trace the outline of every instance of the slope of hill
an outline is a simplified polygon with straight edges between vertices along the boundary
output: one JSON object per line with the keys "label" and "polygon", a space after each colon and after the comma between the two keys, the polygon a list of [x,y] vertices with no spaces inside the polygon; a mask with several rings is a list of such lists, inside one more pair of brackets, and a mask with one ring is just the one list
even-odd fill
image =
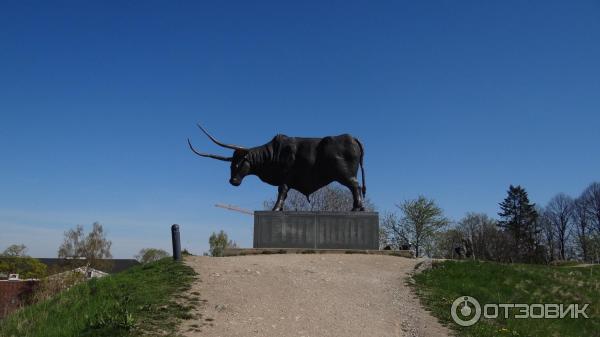
{"label": "slope of hill", "polygon": [[[575,337],[586,336],[600,336],[600,266],[554,266],[511,264],[502,264],[490,262],[468,261],[445,261],[440,263],[435,263],[432,268],[414,276],[416,290],[425,305],[440,319],[458,332],[460,336],[571,336]],[[504,318],[504,312],[500,312],[497,319],[481,319],[474,325],[463,328],[452,321],[450,311],[453,301],[460,296],[470,296],[476,299],[482,307],[486,304],[570,304],[589,305],[586,311],[589,318],[580,317],[576,318],[514,318],[517,309],[509,309],[509,319]]]}
{"label": "slope of hill", "polygon": [[132,268],[121,273],[99,279],[94,279],[73,287],[50,299],[17,311],[0,322],[0,337],[45,337],[114,336],[174,336],[180,319],[191,318],[190,309],[198,302],[198,298],[175,298],[190,286],[194,278],[194,270],[181,263],[176,263],[167,258],[157,262]]}

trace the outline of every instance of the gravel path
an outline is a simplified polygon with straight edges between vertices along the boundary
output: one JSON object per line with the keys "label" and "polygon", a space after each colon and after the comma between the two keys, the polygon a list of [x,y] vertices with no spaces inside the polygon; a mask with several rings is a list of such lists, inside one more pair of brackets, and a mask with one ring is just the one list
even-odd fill
{"label": "gravel path", "polygon": [[419,260],[388,256],[353,254],[287,254],[227,257],[223,258],[201,257],[186,257],[186,263],[195,269],[201,276],[189,292],[200,297],[203,303],[198,310],[199,318],[186,321],[182,327],[182,334],[186,336],[278,336],[306,337],[311,336],[428,336],[449,336],[449,331],[419,305],[419,301],[405,284],[405,279]]}

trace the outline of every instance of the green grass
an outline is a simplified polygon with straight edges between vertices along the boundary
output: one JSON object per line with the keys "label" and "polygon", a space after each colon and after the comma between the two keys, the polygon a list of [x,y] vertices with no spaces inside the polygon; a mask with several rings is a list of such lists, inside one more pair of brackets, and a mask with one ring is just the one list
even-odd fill
{"label": "green grass", "polygon": [[195,277],[195,273],[190,267],[167,258],[156,262],[132,268],[124,272],[100,279],[94,279],[73,287],[50,299],[25,308],[10,315],[0,322],[0,336],[30,337],[107,336],[176,336],[177,320],[192,318],[191,309],[198,303],[180,294],[188,289]]}
{"label": "green grass", "polygon": [[[511,264],[501,264],[489,262],[465,261],[447,261],[435,264],[433,268],[414,276],[414,286],[422,302],[440,321],[456,331],[458,336],[600,336],[600,266],[576,267]],[[453,300],[462,295],[471,296],[478,300],[482,307],[488,303],[568,303],[590,304],[586,312],[590,319],[581,318],[577,319],[566,318],[558,319],[519,319],[511,318],[483,319],[469,327],[462,327],[452,321],[450,310]]]}

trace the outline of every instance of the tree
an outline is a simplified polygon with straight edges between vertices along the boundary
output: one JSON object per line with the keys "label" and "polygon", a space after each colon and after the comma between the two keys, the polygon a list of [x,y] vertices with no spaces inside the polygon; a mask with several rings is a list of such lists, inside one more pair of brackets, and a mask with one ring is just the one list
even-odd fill
{"label": "tree", "polygon": [[420,249],[438,230],[448,224],[449,220],[443,216],[443,210],[436,205],[434,201],[428,199],[420,195],[417,199],[407,200],[397,206],[402,211],[403,215],[401,221],[401,226],[414,246],[416,258],[420,256]]}
{"label": "tree", "polygon": [[59,247],[58,254],[58,258],[66,258],[83,257],[85,254],[84,250],[85,245],[84,230],[82,225],[78,225],[73,229],[68,230],[64,234],[64,239],[63,244]]}
{"label": "tree", "polygon": [[0,272],[8,274],[19,274],[20,279],[37,278],[41,278],[45,276],[47,269],[46,265],[40,262],[39,260],[26,256],[4,255],[0,257]]}
{"label": "tree", "polygon": [[566,245],[570,235],[571,229],[571,223],[573,212],[573,199],[563,193],[560,193],[553,197],[548,203],[544,211],[544,215],[552,225],[556,234],[556,238],[559,250],[559,256],[561,260],[566,260]]}
{"label": "tree", "polygon": [[[463,248],[463,244],[465,237],[463,232],[456,228],[451,228],[446,230],[440,231],[434,234],[433,239],[432,248],[432,252],[431,257],[438,258],[453,259],[457,259],[462,257],[461,255],[464,254]],[[460,247],[460,255],[458,254],[456,249]]]}
{"label": "tree", "polygon": [[[353,199],[352,195],[348,189],[338,184],[330,184],[318,190],[310,195],[310,201],[301,193],[295,190],[289,190],[284,206],[284,210],[299,211],[347,211],[352,209],[353,205]],[[375,211],[375,207],[368,197],[363,202],[366,211]],[[275,204],[276,200],[271,199],[264,202],[264,209],[271,210]]]}
{"label": "tree", "polygon": [[468,213],[458,222],[458,230],[462,232],[467,242],[471,244],[473,258],[486,260],[501,261],[505,259],[507,250],[504,244],[505,240],[502,234],[498,232],[496,221],[485,214],[481,213]]}
{"label": "tree", "polygon": [[2,256],[9,257],[26,257],[27,247],[23,244],[17,245],[19,244],[13,244],[6,248],[2,254]]}
{"label": "tree", "polygon": [[540,209],[537,214],[541,214],[538,219],[547,251],[549,261],[554,261],[555,259],[556,245],[557,247],[556,230],[554,224],[550,220],[547,213]]}
{"label": "tree", "polygon": [[394,213],[385,213],[380,221],[380,247],[385,247],[389,245],[391,249],[402,249],[409,246],[410,244],[409,236],[404,227],[399,216]]}
{"label": "tree", "polygon": [[538,214],[535,208],[535,204],[530,203],[525,189],[520,186],[509,185],[508,196],[499,204],[502,211],[497,214],[503,219],[498,222],[498,226],[502,228],[512,236],[513,254],[518,260],[532,262],[536,259],[538,251],[537,239],[540,232],[538,221]]}
{"label": "tree", "polygon": [[23,279],[32,278],[41,278],[45,276],[46,272],[46,265],[42,264],[39,260],[30,257],[26,255],[27,247],[22,244],[13,244],[6,248],[2,254],[0,254],[0,272],[8,274],[19,274],[19,277]]}
{"label": "tree", "polygon": [[600,259],[600,182],[593,182],[583,192],[580,198],[585,208],[587,220],[590,228],[590,232],[587,238],[587,254],[589,258],[599,261]]}
{"label": "tree", "polygon": [[93,225],[92,231],[89,233],[85,241],[85,254],[86,258],[91,259],[99,259],[112,258],[112,253],[111,255],[110,249],[113,243],[107,239],[103,229],[102,225],[97,222],[96,221]]}
{"label": "tree", "polygon": [[469,212],[458,223],[455,227],[439,231],[433,238],[433,257],[450,258],[461,258],[463,257],[482,260],[505,262],[510,260],[510,248],[507,244],[507,234],[498,228],[495,220],[482,213],[475,213]]}
{"label": "tree", "polygon": [[164,258],[169,256],[168,252],[165,251],[165,250],[153,248],[144,248],[139,251],[139,252],[135,257],[139,262],[143,264],[151,262],[157,261]]}
{"label": "tree", "polygon": [[587,187],[582,194],[581,199],[582,199],[590,219],[595,226],[596,231],[600,232],[600,182],[594,182]]}
{"label": "tree", "polygon": [[104,260],[112,258],[110,250],[113,243],[106,238],[106,234],[101,224],[95,221],[92,227],[92,231],[86,236],[82,225],[78,225],[73,229],[68,230],[64,234],[64,240],[58,250],[58,257],[72,261],[75,266],[82,264],[86,264],[93,268],[100,269],[104,269],[108,267],[108,263]]}
{"label": "tree", "polygon": [[228,239],[228,236],[222,229],[218,234],[213,232],[209,238],[210,251],[210,255],[217,257],[223,256],[225,248],[235,248],[238,246],[235,242]]}
{"label": "tree", "polygon": [[578,247],[581,258],[585,261],[589,261],[590,259],[589,251],[591,231],[591,222],[590,216],[586,208],[587,206],[583,197],[579,197],[574,201],[572,214],[573,224],[575,229],[576,239],[576,243]]}
{"label": "tree", "polygon": [[485,240],[484,252],[479,255],[482,259],[501,262],[510,262],[513,252],[510,243],[510,237],[506,232],[499,229],[494,220],[492,223],[484,223],[481,229],[482,233],[481,235]]}

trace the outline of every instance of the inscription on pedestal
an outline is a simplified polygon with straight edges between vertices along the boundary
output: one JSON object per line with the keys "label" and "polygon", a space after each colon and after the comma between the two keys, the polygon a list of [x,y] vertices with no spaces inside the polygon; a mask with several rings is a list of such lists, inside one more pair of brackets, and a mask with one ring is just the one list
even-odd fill
{"label": "inscription on pedestal", "polygon": [[379,249],[379,228],[378,213],[374,212],[288,212],[256,211],[254,222],[254,248],[300,248],[323,249]]}

